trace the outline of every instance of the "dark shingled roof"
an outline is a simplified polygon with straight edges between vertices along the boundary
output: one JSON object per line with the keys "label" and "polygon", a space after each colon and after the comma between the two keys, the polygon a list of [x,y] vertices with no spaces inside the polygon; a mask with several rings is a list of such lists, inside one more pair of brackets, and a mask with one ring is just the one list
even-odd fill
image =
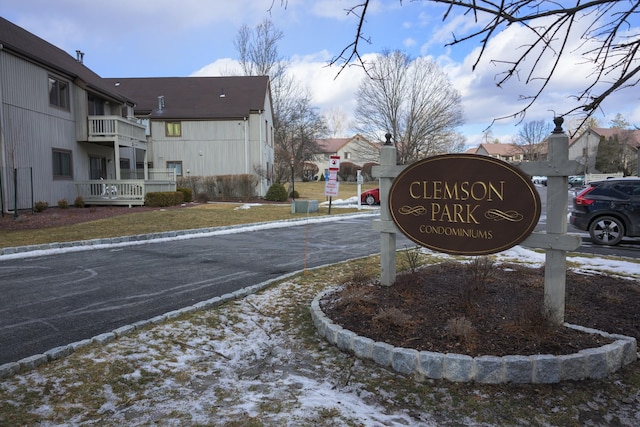
{"label": "dark shingled roof", "polygon": [[64,51],[29,32],[5,19],[0,16],[0,41],[3,49],[32,62],[36,63],[70,79],[80,86],[84,85],[108,99],[120,102],[134,103],[117,92],[102,78]]}
{"label": "dark shingled roof", "polygon": [[[117,90],[124,95],[136,100],[135,114],[139,116],[148,114],[151,119],[189,119],[193,120],[214,119],[240,119],[248,116],[250,112],[264,109],[265,97],[269,96],[269,78],[265,76],[234,76],[232,77],[168,77],[146,78],[111,78],[105,79]],[[160,112],[158,99],[159,95],[164,97],[164,108]]]}

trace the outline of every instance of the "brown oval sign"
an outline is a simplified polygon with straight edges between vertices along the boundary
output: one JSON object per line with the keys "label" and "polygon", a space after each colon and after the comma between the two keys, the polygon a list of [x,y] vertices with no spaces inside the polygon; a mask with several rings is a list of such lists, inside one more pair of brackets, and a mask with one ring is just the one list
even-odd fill
{"label": "brown oval sign", "polygon": [[394,222],[406,236],[418,244],[434,250],[451,254],[468,255],[483,255],[500,252],[518,244],[531,234],[538,222],[541,211],[540,197],[529,177],[519,169],[506,162],[486,156],[466,154],[445,154],[424,159],[409,166],[396,177],[391,187],[388,200],[390,212]]}

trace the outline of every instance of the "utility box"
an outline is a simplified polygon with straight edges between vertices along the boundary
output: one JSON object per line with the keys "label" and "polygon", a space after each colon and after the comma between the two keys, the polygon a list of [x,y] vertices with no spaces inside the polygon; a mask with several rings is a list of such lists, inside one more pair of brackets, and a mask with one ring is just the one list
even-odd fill
{"label": "utility box", "polygon": [[318,200],[294,200],[291,205],[291,214],[298,213],[313,213],[318,212],[318,207],[319,205]]}

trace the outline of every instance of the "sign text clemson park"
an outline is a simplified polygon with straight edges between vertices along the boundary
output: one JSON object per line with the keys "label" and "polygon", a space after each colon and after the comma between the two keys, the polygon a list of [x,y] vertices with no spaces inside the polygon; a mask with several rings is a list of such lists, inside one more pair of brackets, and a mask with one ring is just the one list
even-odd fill
{"label": "sign text clemson park", "polygon": [[531,234],[538,222],[541,211],[540,197],[529,177],[519,169],[506,162],[486,156],[467,154],[445,154],[424,159],[410,165],[395,178],[388,196],[389,209],[394,222],[407,237],[420,245],[436,251],[461,255],[484,255],[503,251],[521,242]]}

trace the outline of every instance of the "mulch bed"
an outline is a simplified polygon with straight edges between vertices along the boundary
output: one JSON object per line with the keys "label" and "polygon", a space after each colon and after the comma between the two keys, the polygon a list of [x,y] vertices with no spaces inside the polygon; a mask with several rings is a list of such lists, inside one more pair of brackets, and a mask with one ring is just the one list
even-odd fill
{"label": "mulch bed", "polygon": [[[321,306],[326,315],[337,324],[362,336],[401,347],[438,352],[464,354],[472,356],[495,355],[571,354],[583,349],[605,345],[611,341],[598,335],[583,333],[548,322],[543,315],[544,287],[544,269],[516,265],[504,265],[484,267],[449,262],[428,267],[411,274],[400,275],[395,284],[389,287],[363,283],[347,283],[323,299]],[[567,276],[567,293],[565,311],[565,322],[609,332],[640,338],[640,287],[636,281],[606,275],[569,272]]]}
{"label": "mulch bed", "polygon": [[[15,219],[13,213],[5,213],[4,217],[0,217],[0,230],[19,230],[40,229],[53,227],[73,225],[79,223],[108,218],[116,216],[151,211],[160,209],[156,207],[136,206],[131,208],[123,206],[91,206],[82,208],[70,207],[66,209],[62,209],[55,207],[50,207],[41,212],[32,213],[30,210],[18,211],[18,215]],[[181,209],[186,208],[181,206],[162,208],[163,209]]]}

